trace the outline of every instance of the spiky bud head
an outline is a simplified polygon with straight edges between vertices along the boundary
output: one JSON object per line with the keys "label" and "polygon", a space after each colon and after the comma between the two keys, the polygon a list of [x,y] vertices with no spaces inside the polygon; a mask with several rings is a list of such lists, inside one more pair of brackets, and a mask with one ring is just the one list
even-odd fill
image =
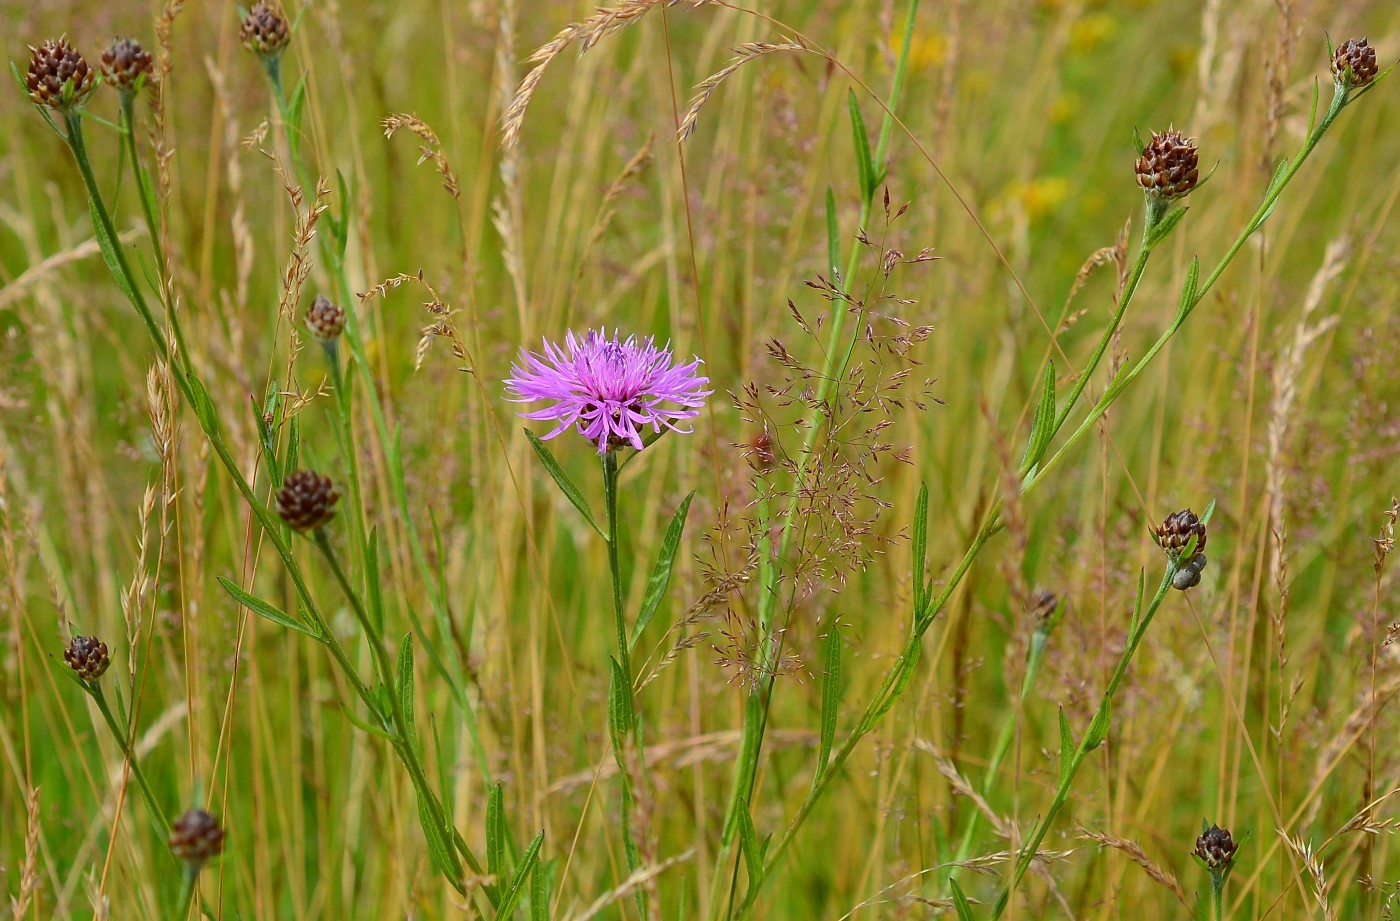
{"label": "spiky bud head", "polygon": [[1176,559],[1184,551],[1192,536],[1197,537],[1193,553],[1198,554],[1205,549],[1207,541],[1206,526],[1190,508],[1170,514],[1161,525],[1156,528],[1154,534],[1157,542],[1171,558]]}
{"label": "spiky bud head", "polygon": [[1331,69],[1335,82],[1345,90],[1362,88],[1374,81],[1378,72],[1377,56],[1375,49],[1368,46],[1367,38],[1347,40],[1335,49],[1331,63]]}
{"label": "spiky bud head", "polygon": [[313,530],[322,526],[332,519],[339,494],[331,480],[310,470],[300,470],[288,475],[276,497],[277,512],[289,526],[298,531]]}
{"label": "spiky bud head", "polygon": [[138,91],[153,71],[153,61],[151,56],[136,40],[129,38],[119,38],[102,55],[101,71],[103,78],[123,94],[129,94]]}
{"label": "spiky bud head", "polygon": [[1031,612],[1037,625],[1046,626],[1053,624],[1060,606],[1060,599],[1055,593],[1047,589],[1040,589],[1031,598]]}
{"label": "spiky bud head", "polygon": [[1164,132],[1153,132],[1151,141],[1146,144],[1135,165],[1138,184],[1148,196],[1164,201],[1174,201],[1190,193],[1199,181],[1198,152],[1193,138],[1188,138],[1173,127]]}
{"label": "spiky bud head", "polygon": [[26,86],[32,101],[41,106],[65,112],[84,104],[95,87],[97,75],[81,55],[64,37],[47,41],[39,48],[30,47],[31,55],[26,81]]}
{"label": "spiky bud head", "polygon": [[1196,839],[1193,854],[1205,868],[1216,874],[1221,874],[1229,869],[1238,849],[1238,843],[1234,841],[1229,831],[1213,824]]}
{"label": "spiky bud head", "polygon": [[224,847],[225,833],[216,817],[202,809],[190,809],[172,823],[168,842],[175,856],[187,865],[196,868],[221,854]]}
{"label": "spiky bud head", "polygon": [[323,294],[318,294],[306,314],[305,321],[308,328],[314,337],[323,342],[335,341],[343,332],[347,321],[346,312]]}
{"label": "spiky bud head", "polygon": [[290,29],[287,21],[280,11],[266,3],[259,3],[253,6],[243,21],[240,28],[240,38],[244,47],[265,59],[279,57],[290,41]]}
{"label": "spiky bud head", "polygon": [[110,667],[110,657],[107,645],[96,637],[79,635],[72,638],[64,652],[64,660],[80,679],[89,682],[97,680]]}

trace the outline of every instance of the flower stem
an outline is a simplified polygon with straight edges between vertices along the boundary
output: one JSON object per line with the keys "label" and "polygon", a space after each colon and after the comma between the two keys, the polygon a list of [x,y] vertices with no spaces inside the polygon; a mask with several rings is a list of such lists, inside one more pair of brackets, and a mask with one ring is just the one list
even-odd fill
{"label": "flower stem", "polygon": [[1223,899],[1224,875],[1213,871],[1211,877],[1211,900],[1213,921],[1223,921],[1225,916]]}
{"label": "flower stem", "polygon": [[128,729],[120,725],[111,710],[101,684],[95,682],[84,682],[85,688],[94,701],[109,729],[116,740],[130,769],[147,808],[163,840],[169,836],[170,825],[146,777],[128,737]]}
{"label": "flower stem", "polygon": [[[1141,613],[1141,595],[1135,610],[1128,644],[1112,674],[1094,716],[1070,759],[1062,765],[1054,798],[1047,811],[1037,823],[1033,832],[1019,852],[1012,877],[995,902],[992,919],[1000,918],[1008,906],[1011,895],[1033,861],[1048,830],[1068,800],[1072,784],[1079,768],[1087,755],[1101,744],[1111,712],[1112,700],[1152,620],[1171,587],[1176,568],[1176,562],[1169,562],[1164,576],[1145,613]],[[1094,731],[1095,726],[1104,726],[1102,731]]]}

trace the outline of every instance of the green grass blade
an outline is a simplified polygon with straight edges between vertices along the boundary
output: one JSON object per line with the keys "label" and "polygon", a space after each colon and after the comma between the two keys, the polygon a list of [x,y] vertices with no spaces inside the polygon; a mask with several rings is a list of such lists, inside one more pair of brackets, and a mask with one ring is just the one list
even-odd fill
{"label": "green grass blade", "polygon": [[827,634],[825,664],[822,688],[822,710],[818,758],[814,779],[814,785],[822,778],[827,768],[838,722],[841,682],[842,643],[839,627],[833,624]]}
{"label": "green grass blade", "polygon": [[531,840],[513,874],[509,884],[503,892],[497,911],[497,919],[506,919],[510,918],[525,889],[525,885],[535,868],[544,836],[543,829]]}

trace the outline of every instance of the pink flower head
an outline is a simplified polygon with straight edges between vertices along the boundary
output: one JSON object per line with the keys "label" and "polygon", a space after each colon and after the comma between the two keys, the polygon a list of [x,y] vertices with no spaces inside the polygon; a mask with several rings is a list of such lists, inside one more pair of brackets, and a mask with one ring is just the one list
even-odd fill
{"label": "pink flower head", "polygon": [[619,339],[617,331],[610,340],[604,330],[590,330],[580,337],[568,331],[563,348],[544,339],[542,354],[521,350],[519,364],[512,364],[511,376],[505,380],[512,402],[554,401],[552,405],[520,414],[523,418],[557,420],[558,425],[543,438],[550,439],[575,425],[579,433],[597,445],[600,454],[626,442],[639,451],[643,448],[641,430],[649,425],[658,434],[663,427],[680,432],[690,431],[675,424],[680,420],[695,418],[712,390],[705,389],[710,379],[697,373],[701,362],[697,357],[687,364],[676,364],[669,346],[657,348],[652,337]]}

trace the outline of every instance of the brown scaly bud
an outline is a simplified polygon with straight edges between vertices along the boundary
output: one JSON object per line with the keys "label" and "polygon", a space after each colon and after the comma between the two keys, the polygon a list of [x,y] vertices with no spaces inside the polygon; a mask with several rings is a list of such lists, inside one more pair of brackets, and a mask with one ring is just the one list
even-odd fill
{"label": "brown scaly bud", "polygon": [[243,46],[263,58],[278,58],[290,41],[290,29],[286,19],[278,10],[266,3],[259,3],[253,6],[241,24],[240,37]]}
{"label": "brown scaly bud", "polygon": [[1055,593],[1047,589],[1040,589],[1030,599],[1032,603],[1030,611],[1038,627],[1052,625],[1056,619],[1056,615],[1060,605],[1060,599]]}
{"label": "brown scaly bud", "polygon": [[323,342],[329,342],[338,338],[344,330],[347,320],[345,311],[322,294],[318,294],[306,314],[305,321],[308,328],[315,338]]}
{"label": "brown scaly bud", "polygon": [[1195,188],[1199,180],[1198,155],[1194,139],[1185,137],[1173,127],[1162,133],[1155,132],[1135,164],[1138,184],[1148,196],[1165,201],[1171,201],[1184,197]]}
{"label": "brown scaly bud", "polygon": [[153,67],[152,57],[136,40],[128,38],[116,39],[102,55],[101,71],[105,80],[110,83],[122,94],[135,93],[150,77]]}
{"label": "brown scaly bud", "polygon": [[743,454],[752,468],[757,471],[765,474],[771,472],[777,462],[770,433],[766,427],[761,431],[755,434],[743,448]]}
{"label": "brown scaly bud", "polygon": [[1233,840],[1229,831],[1213,824],[1196,839],[1193,853],[1203,866],[1214,874],[1224,874],[1230,867],[1238,849],[1238,843]]}
{"label": "brown scaly bud", "polygon": [[82,105],[95,87],[97,75],[81,55],[64,37],[47,41],[39,48],[30,47],[31,55],[26,81],[30,98],[38,105],[65,112]]}
{"label": "brown scaly bud", "polygon": [[331,480],[310,470],[301,470],[292,473],[285,480],[276,497],[277,512],[294,530],[303,531],[319,528],[331,520],[339,495]]}
{"label": "brown scaly bud", "polygon": [[109,650],[106,644],[93,636],[80,636],[72,637],[64,652],[64,660],[80,679],[89,682],[97,680],[110,666]]}
{"label": "brown scaly bud", "polygon": [[1335,49],[1331,63],[1331,69],[1335,82],[1345,90],[1362,88],[1373,82],[1378,72],[1377,56],[1375,49],[1368,46],[1367,38],[1347,40]]}
{"label": "brown scaly bud", "polygon": [[197,868],[223,852],[225,834],[216,817],[201,809],[191,809],[172,822],[169,839],[169,844],[176,857],[189,866]]}
{"label": "brown scaly bud", "polygon": [[1168,555],[1174,559],[1178,557],[1186,547],[1191,537],[1196,536],[1194,553],[1198,554],[1205,550],[1207,539],[1206,528],[1193,511],[1188,508],[1169,515],[1163,523],[1155,529],[1155,537],[1158,543]]}

